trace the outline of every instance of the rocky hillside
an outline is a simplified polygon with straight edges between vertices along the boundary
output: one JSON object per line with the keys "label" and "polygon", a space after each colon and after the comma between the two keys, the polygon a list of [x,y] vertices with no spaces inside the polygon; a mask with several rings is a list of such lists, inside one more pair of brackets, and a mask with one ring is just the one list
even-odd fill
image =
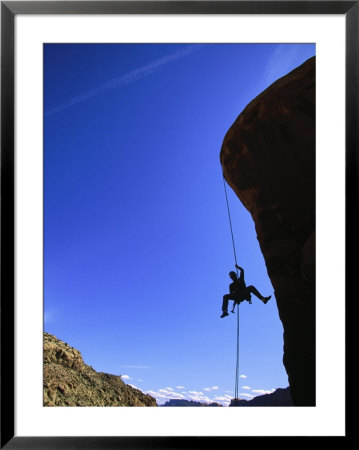
{"label": "rocky hillside", "polygon": [[48,333],[44,333],[44,345],[43,349],[44,355],[43,377],[44,395],[43,400],[44,406],[157,406],[156,400],[152,397],[143,393],[139,390],[125,384],[119,376],[96,372],[92,367],[85,364],[80,352],[54,336]]}
{"label": "rocky hillside", "polygon": [[272,394],[266,394],[254,397],[252,400],[245,400],[239,399],[236,405],[234,398],[229,406],[274,406],[293,406],[293,403],[290,392],[290,387],[284,389],[280,388],[276,389]]}
{"label": "rocky hillside", "polygon": [[284,365],[287,372],[294,404],[299,406],[315,406],[315,209],[316,205],[315,184],[315,59],[314,57],[274,83],[251,102],[237,118],[226,134],[221,149],[220,158],[225,178],[253,218],[259,243],[275,293],[279,314],[284,330]]}

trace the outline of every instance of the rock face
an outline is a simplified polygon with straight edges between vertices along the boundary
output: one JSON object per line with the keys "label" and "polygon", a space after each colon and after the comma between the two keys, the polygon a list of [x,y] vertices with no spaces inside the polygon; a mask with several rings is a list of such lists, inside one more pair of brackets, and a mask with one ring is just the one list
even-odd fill
{"label": "rock face", "polygon": [[293,403],[290,392],[290,387],[284,389],[280,388],[276,389],[273,393],[261,395],[256,397],[251,400],[245,400],[239,399],[236,405],[235,399],[232,399],[230,406],[294,406]]}
{"label": "rock face", "polygon": [[43,402],[44,406],[157,406],[156,400],[152,397],[143,393],[139,390],[125,384],[119,376],[96,372],[92,367],[85,364],[80,352],[48,333],[44,333],[44,356],[43,377],[44,393]]}
{"label": "rock face", "polygon": [[274,83],[251,102],[237,118],[225,136],[221,150],[220,158],[225,178],[252,216],[260,245],[274,290],[280,317],[284,328],[284,352],[283,361],[287,372],[293,400],[296,406],[315,406],[315,400],[315,56],[285,76]]}

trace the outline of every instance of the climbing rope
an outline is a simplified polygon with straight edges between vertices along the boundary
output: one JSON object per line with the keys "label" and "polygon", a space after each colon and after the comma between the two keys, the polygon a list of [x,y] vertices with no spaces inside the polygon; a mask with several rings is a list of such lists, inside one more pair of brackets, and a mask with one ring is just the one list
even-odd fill
{"label": "climbing rope", "polygon": [[235,387],[235,406],[238,406],[238,389],[239,369],[239,303],[237,306],[237,338],[236,357],[236,368]]}
{"label": "climbing rope", "polygon": [[[239,368],[239,302],[237,305],[237,331],[236,335],[237,339],[236,350],[236,367],[235,384],[235,388],[234,405],[238,407],[238,390]],[[225,195],[226,201],[229,220],[233,249],[235,264],[237,267],[237,259],[235,245],[234,236],[231,217],[227,193],[225,177],[222,171]],[[236,272],[238,278],[238,270],[236,266]]]}
{"label": "climbing rope", "polygon": [[[234,238],[232,223],[229,205],[227,193],[225,177],[224,178],[224,174],[222,171],[223,179],[224,189],[227,207],[228,214],[230,227],[232,241],[233,251],[234,255],[235,265],[237,265],[237,261],[235,245]],[[238,269],[236,268],[237,276],[238,274]]]}

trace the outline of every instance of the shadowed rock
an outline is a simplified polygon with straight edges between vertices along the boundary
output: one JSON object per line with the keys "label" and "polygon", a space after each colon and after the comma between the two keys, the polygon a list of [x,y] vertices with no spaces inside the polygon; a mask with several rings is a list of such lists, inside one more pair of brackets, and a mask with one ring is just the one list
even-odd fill
{"label": "shadowed rock", "polygon": [[284,389],[280,388],[276,389],[273,393],[257,396],[250,400],[237,399],[237,401],[234,399],[231,400],[231,404],[228,406],[245,406],[243,407],[250,406],[248,407],[255,406],[266,406],[270,407],[277,406],[281,407],[288,406],[294,406],[293,403],[290,392],[290,387]]}
{"label": "shadowed rock", "polygon": [[225,178],[253,218],[259,243],[274,290],[280,317],[284,328],[284,352],[283,361],[287,372],[294,405],[315,406],[315,58],[313,57],[296,69],[274,83],[250,103],[238,117],[225,136],[220,156]]}

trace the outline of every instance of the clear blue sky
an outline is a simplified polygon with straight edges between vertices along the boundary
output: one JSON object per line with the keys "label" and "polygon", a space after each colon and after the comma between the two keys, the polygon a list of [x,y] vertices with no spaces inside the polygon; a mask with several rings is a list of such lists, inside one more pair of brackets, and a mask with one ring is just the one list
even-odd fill
{"label": "clear blue sky", "polygon": [[[236,342],[236,318],[234,314],[220,320],[222,298],[230,282],[228,271],[233,270],[234,260],[219,157],[222,141],[228,129],[247,104],[270,84],[315,54],[315,46],[307,44],[207,44],[203,45],[129,44],[47,44],[44,51],[44,329],[81,351],[85,361],[96,370],[123,376],[124,381],[152,394],[162,403],[169,398],[184,398],[228,404],[234,393]],[[283,332],[274,297],[265,305],[254,297],[252,305],[245,303],[240,306],[240,397],[245,399],[289,385],[282,363]],[[246,284],[253,284],[265,295],[273,294],[251,217],[228,187],[238,263],[245,268]]]}

